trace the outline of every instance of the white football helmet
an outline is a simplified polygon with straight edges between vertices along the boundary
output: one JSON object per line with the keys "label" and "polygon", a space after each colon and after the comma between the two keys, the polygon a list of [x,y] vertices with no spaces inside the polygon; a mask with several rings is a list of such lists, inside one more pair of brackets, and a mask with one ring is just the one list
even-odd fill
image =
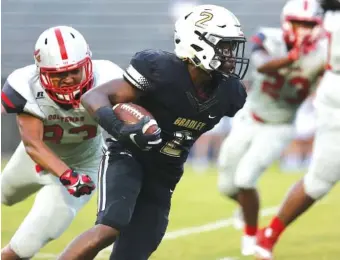
{"label": "white football helmet", "polygon": [[293,21],[300,22],[305,22],[315,24],[315,27],[322,24],[322,20],[323,18],[321,6],[317,0],[289,0],[285,5],[282,11],[281,16],[281,22],[285,40],[287,44],[292,46],[298,42],[295,42],[299,39],[303,39],[304,36],[311,34],[313,29],[300,28],[297,30],[293,28],[292,23]]}
{"label": "white football helmet", "polygon": [[244,58],[245,43],[246,39],[242,31],[240,23],[236,16],[228,10],[222,7],[214,5],[201,5],[195,7],[184,16],[178,19],[175,25],[175,34],[174,38],[175,44],[175,52],[178,57],[182,59],[188,59],[193,64],[209,72],[216,70],[227,76],[235,76],[243,78],[247,70],[249,63],[249,59]]}
{"label": "white football helmet", "polygon": [[[91,57],[91,53],[87,43],[82,35],[78,31],[71,27],[65,26],[57,26],[45,30],[39,37],[35,46],[34,57],[40,76],[40,81],[50,98],[54,100],[57,104],[78,106],[80,102],[80,96],[93,86],[93,75]],[[80,82],[74,85],[60,86],[60,81],[71,73],[80,73]]]}

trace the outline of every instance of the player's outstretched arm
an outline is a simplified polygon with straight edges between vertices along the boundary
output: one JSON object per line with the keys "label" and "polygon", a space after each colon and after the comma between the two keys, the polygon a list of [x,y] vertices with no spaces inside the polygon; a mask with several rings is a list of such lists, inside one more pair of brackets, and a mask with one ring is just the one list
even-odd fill
{"label": "player's outstretched arm", "polygon": [[253,65],[259,73],[265,73],[263,74],[274,73],[280,69],[286,67],[290,65],[299,58],[300,51],[299,46],[296,46],[289,51],[288,55],[282,57],[278,57],[272,56],[273,50],[271,51],[267,43],[266,45],[267,40],[267,36],[263,32],[259,32],[250,39],[253,43],[252,49],[251,60]]}
{"label": "player's outstretched arm", "polygon": [[112,106],[118,103],[123,103],[132,102],[136,100],[140,95],[139,90],[134,87],[128,83],[125,79],[121,78],[119,79],[115,79],[107,82],[87,92],[82,96],[81,101],[82,104],[94,118],[96,113],[99,108],[109,106],[112,111]]}
{"label": "player's outstretched arm", "polygon": [[58,177],[62,175],[69,167],[56,155],[49,148],[43,141],[43,133],[44,129],[43,122],[39,119],[28,114],[23,113],[17,115],[17,122],[22,140],[24,144],[27,153],[32,159],[32,160],[38,164],[44,169],[49,172]]}
{"label": "player's outstretched arm", "polygon": [[101,85],[84,94],[81,99],[82,104],[92,117],[97,121],[100,126],[115,138],[119,138],[120,132],[123,126],[123,122],[118,119],[113,111],[112,107],[116,104],[121,103],[125,103],[132,102],[137,99],[139,95],[137,89],[133,87],[127,82],[122,78],[120,79],[115,79]]}
{"label": "player's outstretched arm", "polygon": [[61,182],[72,196],[78,197],[82,195],[89,194],[94,190],[95,186],[90,177],[85,174],[78,174],[71,169],[43,142],[43,133],[44,129],[43,122],[39,119],[26,113],[21,113],[17,115],[17,122],[22,140],[24,144],[27,153],[31,158],[35,162],[45,170],[51,173],[60,179]]}
{"label": "player's outstretched arm", "polygon": [[[141,149],[146,150],[150,150],[150,144],[156,145],[161,140],[160,135],[160,131],[153,134],[147,135],[143,135],[143,127],[150,121],[150,117],[146,117],[138,123],[133,125],[125,124],[119,119],[117,117],[112,108],[113,105],[120,103],[126,103],[135,101],[141,94],[141,91],[131,85],[124,79],[114,79],[86,93],[81,99],[82,104],[95,119],[102,128],[119,141],[126,143],[126,142],[130,143],[131,141]],[[131,140],[131,135],[135,136],[135,140]]]}
{"label": "player's outstretched arm", "polygon": [[299,58],[298,54],[299,54],[297,49],[292,49],[286,57],[278,58],[271,58],[265,51],[261,50],[254,52],[252,55],[253,64],[254,64],[256,68],[259,73],[271,73],[276,72],[280,69],[286,67],[290,65],[296,60]]}

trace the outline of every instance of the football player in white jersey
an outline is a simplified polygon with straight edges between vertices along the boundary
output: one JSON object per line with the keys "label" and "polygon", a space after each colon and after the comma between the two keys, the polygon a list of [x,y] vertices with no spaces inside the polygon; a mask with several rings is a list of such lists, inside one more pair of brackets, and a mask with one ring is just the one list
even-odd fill
{"label": "football player in white jersey", "polygon": [[91,53],[83,36],[75,29],[65,26],[60,26],[47,29],[41,34],[36,43],[34,52],[35,64],[20,68],[11,73],[3,87],[1,95],[2,105],[2,113],[15,113],[22,140],[1,174],[1,198],[2,204],[11,206],[25,199],[33,193],[38,191],[33,207],[20,226],[9,243],[1,252],[1,259],[24,259],[33,257],[46,243],[59,237],[71,223],[76,214],[88,201],[97,181],[97,170],[101,157],[104,143],[100,127],[88,114],[80,103],[80,97],[88,90],[115,78],[122,77],[122,71],[118,66],[107,60],[91,60]]}
{"label": "football player in white jersey", "polygon": [[317,201],[327,194],[340,179],[340,161],[338,157],[340,150],[340,92],[337,88],[340,82],[340,0],[321,0],[321,4],[326,13],[324,20],[324,27],[328,31],[329,39],[329,51],[327,69],[321,81],[317,91],[315,101],[317,128],[314,143],[314,148],[311,165],[308,171],[304,177],[292,187],[288,195],[281,206],[279,212],[271,221],[268,227],[260,230],[257,235],[257,242],[256,251],[257,259],[265,260],[269,260],[273,259],[272,252],[274,247],[283,231],[302,214],[312,206]]}
{"label": "football player in white jersey", "polygon": [[326,61],[326,39],[320,40],[321,35],[322,11],[316,0],[290,0],[285,5],[281,15],[282,29],[270,28],[262,28],[253,38],[254,43],[251,56],[254,68],[253,82],[248,93],[247,101],[244,107],[235,117],[230,135],[224,141],[221,147],[219,158],[219,171],[218,188],[222,194],[236,201],[241,206],[245,224],[241,245],[241,254],[246,255],[253,255],[258,224],[259,200],[256,184],[260,176],[273,161],[278,158],[285,147],[293,139],[294,130],[293,123],[296,112],[299,106],[314,88],[318,78],[323,71]]}

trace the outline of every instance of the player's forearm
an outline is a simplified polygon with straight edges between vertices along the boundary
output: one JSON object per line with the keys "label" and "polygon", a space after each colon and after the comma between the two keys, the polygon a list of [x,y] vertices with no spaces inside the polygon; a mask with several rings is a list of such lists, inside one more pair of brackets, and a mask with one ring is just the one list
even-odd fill
{"label": "player's forearm", "polygon": [[24,142],[26,151],[33,161],[42,167],[45,171],[49,172],[58,177],[62,175],[65,171],[69,169],[68,165],[64,162],[52,151],[48,148],[44,142],[40,141],[33,141],[27,142],[28,141]]}
{"label": "player's forearm", "polygon": [[102,128],[114,137],[117,138],[120,130],[122,126],[122,121],[118,120],[113,111],[112,106],[108,97],[108,96],[100,92],[96,92],[95,90],[90,93],[87,93],[82,97],[81,102],[84,107]]}
{"label": "player's forearm", "polygon": [[96,91],[96,89],[94,89],[84,94],[81,99],[81,102],[84,107],[92,117],[95,117],[95,114],[98,109],[102,107],[112,106],[108,97],[106,94],[99,91]]}
{"label": "player's forearm", "polygon": [[283,57],[285,58],[275,59],[274,59],[256,68],[259,73],[271,73],[275,72],[280,69],[288,66],[292,64],[293,62],[293,60],[289,57]]}

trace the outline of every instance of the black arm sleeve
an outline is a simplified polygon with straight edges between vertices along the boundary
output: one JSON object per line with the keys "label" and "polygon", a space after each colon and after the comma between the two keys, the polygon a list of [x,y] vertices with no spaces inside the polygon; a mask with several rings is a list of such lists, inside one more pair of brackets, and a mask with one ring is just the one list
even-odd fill
{"label": "black arm sleeve", "polygon": [[2,89],[1,94],[1,100],[2,104],[6,110],[7,113],[22,113],[27,102],[27,100],[21,95],[6,81]]}
{"label": "black arm sleeve", "polygon": [[112,108],[113,107],[106,106],[100,108],[96,110],[95,115],[95,119],[102,128],[115,138],[119,140],[119,133],[123,125],[123,122],[117,118]]}

